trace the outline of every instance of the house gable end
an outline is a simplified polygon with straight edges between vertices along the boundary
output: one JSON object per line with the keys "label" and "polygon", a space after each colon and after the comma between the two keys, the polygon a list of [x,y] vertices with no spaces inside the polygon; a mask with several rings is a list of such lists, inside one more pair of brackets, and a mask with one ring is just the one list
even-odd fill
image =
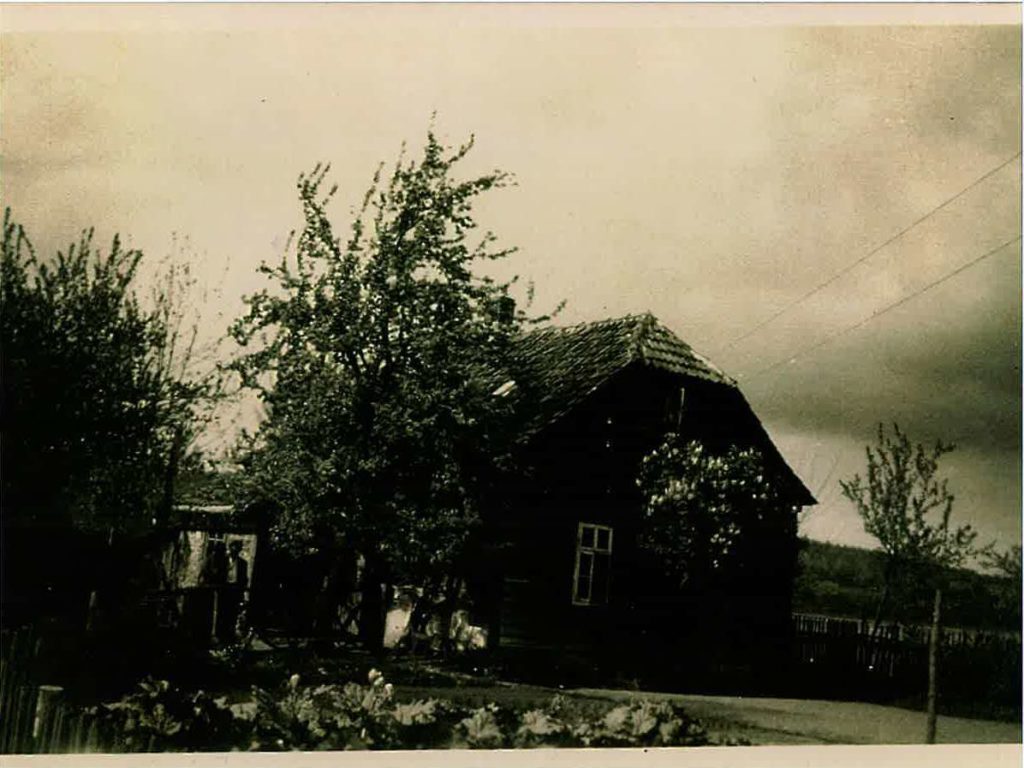
{"label": "house gable end", "polygon": [[[641,399],[671,395],[671,387],[698,392],[697,407],[705,411],[704,419],[713,428],[717,411],[728,413],[728,426],[719,438],[759,448],[777,469],[795,505],[810,505],[816,503],[812,495],[782,457],[733,380],[648,313],[562,328],[543,328],[527,334],[517,343],[520,372],[516,377],[516,395],[522,420],[519,442],[525,447],[563,431],[587,405],[601,399],[603,391],[645,369],[651,373],[626,396]],[[650,438],[656,442],[673,426],[666,423],[655,425],[648,419],[648,428],[661,430]],[[669,382],[654,392],[649,389],[652,381]]]}

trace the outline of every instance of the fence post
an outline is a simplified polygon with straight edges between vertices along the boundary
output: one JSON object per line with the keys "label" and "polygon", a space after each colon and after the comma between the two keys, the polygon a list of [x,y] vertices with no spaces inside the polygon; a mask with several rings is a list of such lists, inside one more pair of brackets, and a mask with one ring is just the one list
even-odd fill
{"label": "fence post", "polygon": [[219,605],[220,596],[218,587],[211,588],[212,594],[211,629],[209,640],[212,642],[216,642],[218,638]]}
{"label": "fence post", "polygon": [[26,685],[19,688],[15,698],[14,715],[11,719],[10,750],[15,753],[23,753],[28,752],[31,745],[31,725],[35,710],[36,696],[34,686]]}
{"label": "fence post", "polygon": [[928,686],[926,704],[926,743],[934,744],[936,740],[937,718],[937,672],[939,648],[941,640],[941,610],[942,590],[937,587],[934,593],[932,623],[928,649]]}
{"label": "fence post", "polygon": [[99,728],[99,724],[96,718],[90,717],[88,728],[86,732],[84,747],[86,752],[95,752],[99,750],[100,739]]}
{"label": "fence post", "polygon": [[45,732],[50,720],[51,720],[60,697],[63,692],[63,687],[51,685],[40,685],[36,693],[34,718],[32,730],[32,739],[38,743]]}

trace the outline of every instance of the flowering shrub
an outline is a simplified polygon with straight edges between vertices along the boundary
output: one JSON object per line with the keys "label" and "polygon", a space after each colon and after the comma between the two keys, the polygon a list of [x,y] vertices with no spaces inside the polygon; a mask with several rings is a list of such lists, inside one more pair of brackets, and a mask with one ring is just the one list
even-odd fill
{"label": "flowering shrub", "polygon": [[699,441],[683,442],[677,435],[670,435],[663,444],[644,458],[637,483],[645,500],[645,515],[641,543],[660,558],[668,572],[676,576],[681,583],[721,579],[750,559],[743,547],[763,545],[764,537],[795,530],[795,509],[785,501],[780,488],[771,482],[763,457],[757,450],[732,447],[721,453],[711,451]]}

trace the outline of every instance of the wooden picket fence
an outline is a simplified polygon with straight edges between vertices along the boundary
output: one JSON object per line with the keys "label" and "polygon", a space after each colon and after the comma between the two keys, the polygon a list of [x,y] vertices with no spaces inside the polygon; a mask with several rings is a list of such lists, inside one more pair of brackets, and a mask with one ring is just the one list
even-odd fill
{"label": "wooden picket fence", "polygon": [[[913,690],[926,676],[929,627],[917,625],[882,625],[875,632],[871,621],[820,615],[793,614],[793,658],[804,677],[817,683],[822,689],[858,694],[882,694]],[[1021,651],[1020,633],[988,631],[957,627],[942,629],[940,648],[943,655],[943,671],[949,694],[983,687],[983,675],[1003,675],[1018,668]]]}
{"label": "wooden picket fence", "polygon": [[71,707],[59,699],[62,692],[60,688],[27,686],[22,688],[14,706],[10,723],[3,721],[0,725],[3,740],[2,753],[28,754],[59,753],[95,753],[112,751],[102,746],[95,717],[85,710]]}
{"label": "wooden picket fence", "polygon": [[38,683],[36,666],[41,639],[32,629],[5,631],[0,637],[0,754],[104,752],[99,733],[99,725],[95,717],[87,710],[73,706],[66,701],[62,687]]}
{"label": "wooden picket fence", "polygon": [[[793,625],[797,635],[812,636],[816,635],[849,637],[854,636],[871,637],[873,628],[871,621],[817,614],[793,613]],[[942,627],[941,642],[944,647],[975,647],[996,644],[1018,644],[1022,641],[1019,632],[988,630],[960,627]],[[927,644],[930,630],[927,625],[885,623],[880,626],[875,636],[883,639],[914,644]]]}
{"label": "wooden picket fence", "polygon": [[911,667],[917,668],[923,661],[916,643],[908,642],[900,626],[882,625],[875,634],[869,622],[825,616],[796,614],[794,620],[796,659],[800,664],[821,669],[840,667],[850,673],[857,671],[893,679]]}

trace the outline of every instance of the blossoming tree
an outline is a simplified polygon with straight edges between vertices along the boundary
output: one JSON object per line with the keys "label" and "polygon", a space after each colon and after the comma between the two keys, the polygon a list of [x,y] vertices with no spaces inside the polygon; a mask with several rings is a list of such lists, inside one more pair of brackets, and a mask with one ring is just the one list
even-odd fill
{"label": "blossoming tree", "polygon": [[386,585],[415,584],[452,591],[452,576],[479,517],[482,496],[505,454],[503,435],[508,403],[491,395],[490,374],[508,369],[512,340],[526,319],[509,295],[510,284],[485,276],[478,267],[507,257],[512,250],[495,248],[492,234],[474,237],[473,201],[481,194],[509,183],[506,174],[496,171],[467,181],[454,178],[455,166],[468,154],[473,142],[449,150],[431,132],[420,160],[400,160],[385,180],[379,170],[345,241],[336,236],[326,208],[335,190],[323,191],[327,168],[318,168],[298,182],[304,225],[293,248],[278,265],[262,268],[275,286],[249,297],[249,312],[234,325],[234,335],[245,351],[234,366],[247,386],[257,389],[269,415],[247,448],[246,468],[252,496],[272,508],[274,544],[313,567],[322,564],[325,615],[338,614],[337,565],[355,552],[362,563],[360,633],[369,646],[379,646],[383,637],[383,604]]}

